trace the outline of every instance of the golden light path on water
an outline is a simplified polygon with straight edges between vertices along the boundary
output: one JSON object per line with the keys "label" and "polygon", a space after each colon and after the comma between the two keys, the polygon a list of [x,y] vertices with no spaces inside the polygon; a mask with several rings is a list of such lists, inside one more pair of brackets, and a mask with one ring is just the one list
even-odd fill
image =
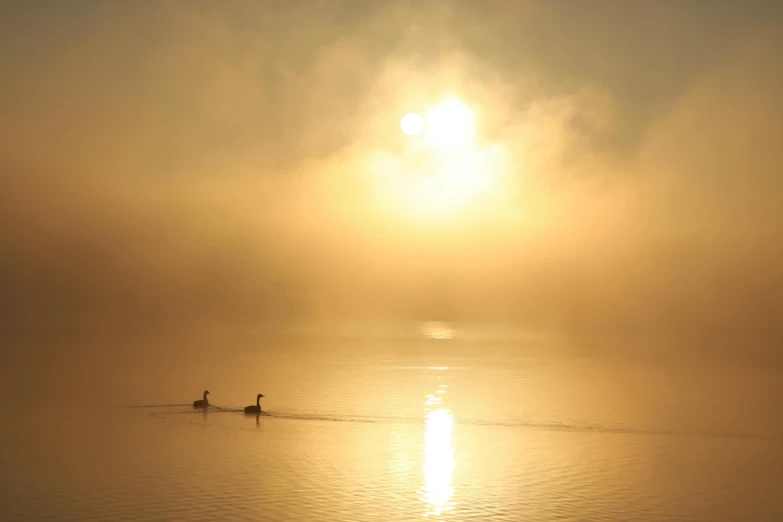
{"label": "golden light path on water", "polygon": [[[435,394],[428,395],[425,404],[427,408],[424,451],[425,457],[423,467],[424,483],[421,493],[421,499],[428,506],[423,517],[441,520],[454,508],[452,478],[454,469],[456,464],[452,440],[455,423],[454,417],[449,409],[441,407],[443,400],[442,395],[446,393],[447,385],[441,384]],[[448,367],[431,367],[435,371],[446,371]]]}

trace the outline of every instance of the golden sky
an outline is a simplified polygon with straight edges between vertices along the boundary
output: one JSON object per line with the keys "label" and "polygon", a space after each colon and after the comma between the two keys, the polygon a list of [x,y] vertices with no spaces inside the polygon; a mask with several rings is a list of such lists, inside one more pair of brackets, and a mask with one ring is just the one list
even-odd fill
{"label": "golden sky", "polygon": [[[2,311],[9,329],[79,329],[105,324],[162,329],[198,320],[250,324],[316,317],[499,321],[554,333],[676,335],[769,339],[783,325],[783,234],[779,226],[783,197],[783,68],[783,8],[778,1],[543,2],[487,1],[142,2],[4,2],[0,8],[0,224]],[[469,139],[455,148],[439,149],[399,131],[405,113],[429,114],[451,100],[468,111],[473,124]]]}

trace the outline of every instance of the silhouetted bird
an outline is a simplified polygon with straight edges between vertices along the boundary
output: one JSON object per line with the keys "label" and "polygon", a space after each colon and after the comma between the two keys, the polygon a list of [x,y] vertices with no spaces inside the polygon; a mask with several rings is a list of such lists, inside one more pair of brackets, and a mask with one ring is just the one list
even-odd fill
{"label": "silhouetted bird", "polygon": [[211,393],[207,390],[205,390],[203,394],[203,400],[197,400],[193,402],[193,407],[196,408],[207,408],[209,405],[209,401],[208,403],[207,395]]}
{"label": "silhouetted bird", "polygon": [[257,401],[256,405],[252,405],[244,407],[244,412],[248,414],[256,414],[261,413],[260,400],[260,398],[264,397],[264,395],[259,393],[257,396]]}

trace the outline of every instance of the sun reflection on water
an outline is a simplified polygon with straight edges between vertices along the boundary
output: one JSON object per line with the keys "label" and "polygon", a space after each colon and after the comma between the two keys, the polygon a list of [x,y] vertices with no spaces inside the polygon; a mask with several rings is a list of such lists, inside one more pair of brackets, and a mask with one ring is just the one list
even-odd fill
{"label": "sun reflection on water", "polygon": [[437,321],[428,321],[420,324],[419,328],[421,333],[425,338],[433,340],[453,340],[456,336],[456,331],[449,323]]}
{"label": "sun reflection on water", "polygon": [[421,499],[428,505],[424,517],[443,517],[454,508],[454,504],[451,500],[453,495],[452,476],[455,465],[452,442],[452,434],[455,423],[453,416],[449,409],[442,408],[428,412],[426,420],[425,443],[424,451],[426,458],[423,466],[424,478],[424,484],[421,494]]}

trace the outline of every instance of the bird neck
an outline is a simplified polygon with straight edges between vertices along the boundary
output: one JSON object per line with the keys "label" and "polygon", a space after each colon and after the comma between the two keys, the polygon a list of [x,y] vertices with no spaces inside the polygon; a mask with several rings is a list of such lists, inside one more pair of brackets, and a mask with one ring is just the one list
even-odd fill
{"label": "bird neck", "polygon": [[260,397],[257,397],[257,407],[261,408],[260,407]]}
{"label": "bird neck", "polygon": [[208,402],[207,395],[206,391],[205,393],[204,391],[203,398],[204,402]]}

